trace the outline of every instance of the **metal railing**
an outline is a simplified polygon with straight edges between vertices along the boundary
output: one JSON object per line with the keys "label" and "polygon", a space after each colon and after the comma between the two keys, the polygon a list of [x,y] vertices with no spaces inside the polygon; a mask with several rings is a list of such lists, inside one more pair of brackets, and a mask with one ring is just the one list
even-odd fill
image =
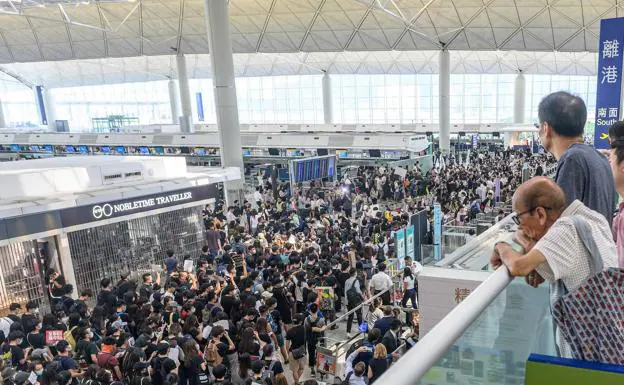
{"label": "metal railing", "polygon": [[432,329],[414,346],[410,349],[395,363],[387,370],[377,382],[381,384],[406,385],[413,385],[419,380],[442,358],[445,353],[461,336],[467,328],[473,324],[481,314],[513,280],[505,266],[497,270],[480,285],[465,299],[456,306]]}

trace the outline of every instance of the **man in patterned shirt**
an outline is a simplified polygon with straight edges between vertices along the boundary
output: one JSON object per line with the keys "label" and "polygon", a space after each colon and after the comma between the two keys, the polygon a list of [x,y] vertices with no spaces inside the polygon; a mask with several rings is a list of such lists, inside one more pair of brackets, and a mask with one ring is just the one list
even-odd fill
{"label": "man in patterned shirt", "polygon": [[[495,269],[504,263],[512,276],[525,276],[528,284],[535,287],[546,280],[551,284],[551,304],[554,302],[558,280],[562,280],[569,293],[575,290],[591,275],[589,263],[590,255],[579,235],[573,219],[579,219],[586,224],[591,234],[586,234],[594,239],[598,252],[604,262],[604,269],[618,266],[616,250],[610,228],[604,216],[590,209],[577,199],[567,206],[564,192],[556,183],[545,177],[535,177],[521,185],[514,195],[512,203],[515,214],[514,220],[518,226],[517,239],[522,245],[524,251],[516,251],[509,244],[501,242],[496,244],[494,253],[490,261]],[[557,330],[556,340],[563,356],[569,356],[568,348]]]}

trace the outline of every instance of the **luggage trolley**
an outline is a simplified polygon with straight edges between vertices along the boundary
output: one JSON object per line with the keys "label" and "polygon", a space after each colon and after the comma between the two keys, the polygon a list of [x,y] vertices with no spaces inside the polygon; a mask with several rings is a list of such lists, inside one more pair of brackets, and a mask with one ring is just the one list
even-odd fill
{"label": "luggage trolley", "polygon": [[325,337],[320,337],[316,350],[316,364],[315,368],[316,372],[320,374],[320,380],[327,384],[338,384],[342,382],[340,375],[342,368],[339,367],[338,358],[343,354],[346,358],[347,351],[353,342],[353,338],[346,341],[341,341]]}

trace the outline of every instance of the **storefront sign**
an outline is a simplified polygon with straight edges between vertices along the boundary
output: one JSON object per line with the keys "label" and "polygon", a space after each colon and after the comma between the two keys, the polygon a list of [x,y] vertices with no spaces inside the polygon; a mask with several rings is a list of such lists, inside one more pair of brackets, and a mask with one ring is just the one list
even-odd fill
{"label": "storefront sign", "polygon": [[98,204],[65,209],[60,211],[61,220],[63,227],[67,227],[119,217],[148,211],[162,208],[174,206],[218,197],[218,189],[217,185],[204,185],[206,186],[190,187],[185,189],[114,201],[98,203]]}
{"label": "storefront sign", "polygon": [[608,128],[620,119],[621,113],[620,114],[622,82],[621,78],[622,74],[624,34],[624,18],[617,18],[613,19],[605,19],[601,20],[600,31],[600,37],[598,51],[598,62],[595,129],[594,146],[598,149],[604,149],[609,148],[608,133]]}

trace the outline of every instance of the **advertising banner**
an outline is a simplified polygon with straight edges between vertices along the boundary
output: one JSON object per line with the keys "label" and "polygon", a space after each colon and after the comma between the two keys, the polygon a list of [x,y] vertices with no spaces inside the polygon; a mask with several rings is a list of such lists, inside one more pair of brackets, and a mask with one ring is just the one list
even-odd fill
{"label": "advertising banner", "polygon": [[408,225],[405,231],[406,233],[406,256],[410,257],[413,261],[415,258],[415,230],[414,225]]}
{"label": "advertising banner", "polygon": [[438,260],[442,259],[441,252],[442,225],[442,215],[441,208],[440,204],[434,204],[433,209],[434,216],[433,220],[434,232],[434,238],[433,242],[434,246],[434,259]]}
{"label": "advertising banner", "polygon": [[589,384],[612,385],[624,383],[624,366],[612,365],[547,356],[535,354],[531,354],[526,365],[526,370],[525,385],[548,385],[553,384],[584,385]]}
{"label": "advertising banner", "polygon": [[624,43],[624,18],[601,19],[599,47],[598,48],[598,61],[596,107],[594,147],[598,149],[605,149],[610,148],[608,138],[608,129],[611,125],[620,120],[620,115],[622,82],[621,79],[622,74],[623,54],[622,43]]}

